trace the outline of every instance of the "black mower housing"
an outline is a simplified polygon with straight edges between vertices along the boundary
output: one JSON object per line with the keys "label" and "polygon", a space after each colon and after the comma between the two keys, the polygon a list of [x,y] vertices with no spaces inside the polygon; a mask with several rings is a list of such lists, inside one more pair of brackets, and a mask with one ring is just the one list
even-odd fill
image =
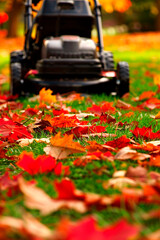
{"label": "black mower housing", "polygon": [[[114,65],[113,54],[110,52],[104,51],[102,31],[101,12],[101,7],[98,0],[94,0],[94,11],[92,13],[88,0],[44,0],[41,8],[36,17],[32,20],[32,4],[38,4],[38,0],[33,1],[26,0],[25,26],[26,32],[24,49],[19,51],[15,51],[11,53],[10,67],[11,75],[11,94],[38,93],[42,87],[53,89],[54,93],[61,92],[67,92],[73,90],[84,92],[103,92],[121,96],[129,91],[129,68],[127,62],[119,62],[116,70]],[[98,39],[98,44],[91,39],[92,30],[94,25],[96,26]]]}

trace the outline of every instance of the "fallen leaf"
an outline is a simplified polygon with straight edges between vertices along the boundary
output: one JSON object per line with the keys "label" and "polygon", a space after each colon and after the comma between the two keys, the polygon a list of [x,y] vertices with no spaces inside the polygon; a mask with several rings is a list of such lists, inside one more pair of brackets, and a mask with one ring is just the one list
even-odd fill
{"label": "fallen leaf", "polygon": [[137,184],[138,183],[134,180],[127,177],[116,177],[118,178],[113,178],[109,179],[106,183],[106,180],[103,184],[103,188],[106,189],[110,188],[109,187],[121,189],[128,186],[128,185],[131,186],[136,186]]}
{"label": "fallen leaf", "polygon": [[156,114],[155,119],[160,119],[160,111]]}
{"label": "fallen leaf", "polygon": [[119,99],[118,98],[116,105],[117,108],[124,109],[131,109],[132,106],[129,104]]}
{"label": "fallen leaf", "polygon": [[40,101],[43,101],[48,103],[51,104],[57,101],[56,96],[57,95],[52,95],[52,93],[53,91],[49,89],[47,91],[44,87],[39,93],[40,99]]}
{"label": "fallen leaf", "polygon": [[57,159],[63,159],[67,157],[69,155],[75,153],[81,153],[85,152],[85,148],[78,143],[73,141],[73,134],[69,135],[64,135],[62,138],[60,132],[54,136],[51,137],[51,145],[44,148],[44,152],[45,150],[46,154],[48,154]]}
{"label": "fallen leaf", "polygon": [[5,139],[11,142],[13,142],[19,139],[20,138],[33,138],[33,137],[28,131],[26,127],[19,123],[13,122],[12,120],[4,119],[1,118],[0,121],[0,136],[1,134],[0,138],[4,140]]}
{"label": "fallen leaf", "polygon": [[145,91],[147,92],[143,92],[139,97],[139,101],[143,101],[142,100],[153,98],[151,97],[155,96],[156,93],[152,91]]}
{"label": "fallen leaf", "polygon": [[51,126],[57,128],[65,128],[74,127],[78,125],[79,123],[80,125],[80,122],[75,115],[73,116],[69,116],[71,117],[66,116],[63,114],[59,115],[61,116],[57,116],[53,118],[49,115],[46,115],[44,119],[46,121],[50,122]]}
{"label": "fallen leaf", "polygon": [[63,208],[72,209],[78,212],[82,213],[86,212],[87,209],[85,203],[81,202],[83,201],[75,200],[71,200],[71,201],[55,199],[52,198],[48,195],[41,189],[32,184],[28,183],[22,178],[20,178],[19,181],[19,186],[21,191],[24,195],[25,200],[25,204],[28,208],[33,209],[38,209],[41,213],[43,215],[47,215],[53,212],[55,212]]}
{"label": "fallen leaf", "polygon": [[132,160],[138,160],[142,161],[151,157],[149,154],[139,153],[137,151],[133,150],[129,147],[125,147],[121,149],[120,149],[117,154],[116,154],[114,158],[117,160],[122,160],[122,161],[131,159]]}
{"label": "fallen leaf", "polygon": [[35,141],[38,143],[45,143],[49,144],[50,142],[50,138],[39,138],[41,139],[35,138],[30,139],[26,138],[22,138],[17,140],[18,144],[22,147],[27,146]]}
{"label": "fallen leaf", "polygon": [[27,235],[29,235],[28,237],[31,238],[31,236],[34,237],[41,239],[51,239],[52,235],[53,234],[51,230],[43,224],[38,221],[38,220],[28,213],[26,213],[23,215],[23,219],[20,219],[8,216],[4,216],[0,217],[0,227],[1,231],[5,230],[7,229],[10,233],[12,232],[14,233],[15,231],[21,235],[27,237]]}
{"label": "fallen leaf", "polygon": [[124,135],[120,137],[111,141],[106,142],[105,145],[108,146],[115,148],[116,148],[120,149],[130,145],[132,142],[133,144],[133,140],[130,139],[125,136],[127,135]]}
{"label": "fallen leaf", "polygon": [[151,140],[160,138],[160,131],[154,132],[153,133],[151,125],[150,127],[145,127],[145,126],[141,128],[137,127],[133,130],[130,130],[135,137],[137,138],[141,138],[145,140]]}
{"label": "fallen leaf", "polygon": [[[90,135],[94,136],[95,134],[95,136],[99,135],[98,136],[103,134],[107,134],[105,133],[104,133],[106,129],[107,128],[103,126],[99,126],[94,125],[90,126],[78,126],[64,133],[69,135],[72,134],[73,134],[75,138],[83,137],[92,136]],[[107,135],[108,137],[108,134]]]}
{"label": "fallen leaf", "polygon": [[56,163],[56,160],[51,156],[41,155],[36,158],[35,159],[32,152],[24,152],[26,151],[22,152],[20,156],[19,157],[19,161],[16,163],[17,165],[18,166],[29,173],[29,174],[33,175],[42,173],[49,172],[53,171],[56,175],[56,171],[57,165],[61,164],[60,163]]}
{"label": "fallen leaf", "polygon": [[145,182],[147,178],[147,169],[143,167],[139,166],[135,167],[129,166],[129,168],[128,168],[126,173],[125,176],[132,179],[136,181],[143,182]]}
{"label": "fallen leaf", "polygon": [[126,240],[133,239],[140,234],[140,226],[136,226],[129,223],[124,219],[122,219],[115,223],[104,228],[103,229],[98,227],[95,218],[93,216],[83,219],[77,223],[68,225],[68,230],[66,227],[65,230],[65,239],[72,240],[79,240],[83,239],[84,240],[94,239],[105,240],[107,239],[112,240],[119,240],[121,236],[121,240]]}

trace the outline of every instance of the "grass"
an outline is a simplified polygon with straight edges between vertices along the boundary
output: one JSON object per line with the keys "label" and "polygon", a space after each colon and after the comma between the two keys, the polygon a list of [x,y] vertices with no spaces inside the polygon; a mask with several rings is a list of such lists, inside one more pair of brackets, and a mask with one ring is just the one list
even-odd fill
{"label": "grass", "polygon": [[[75,221],[83,217],[91,214],[97,217],[100,226],[105,226],[114,222],[115,222],[122,217],[139,224],[144,224],[145,227],[143,231],[145,235],[155,230],[159,229],[159,221],[144,221],[142,218],[143,213],[150,210],[158,207],[158,205],[141,204],[136,206],[132,216],[130,214],[123,205],[119,208],[114,208],[108,207],[99,212],[96,208],[92,207],[87,213],[83,214],[78,213],[72,210],[61,210],[44,217],[40,215],[39,211],[35,210],[30,210],[25,207],[22,197],[17,194],[10,198],[6,195],[8,193],[4,191],[3,195],[6,200],[6,203],[3,215],[7,215],[17,217],[22,217],[24,211],[30,211],[32,215],[38,218],[43,223],[52,228],[64,215]],[[156,91],[157,87],[153,82],[153,75],[160,75],[160,70],[159,66],[160,62],[160,49],[153,49],[137,52],[119,49],[115,50],[116,46],[112,47],[116,63],[117,61],[125,61],[129,62],[131,79],[131,97],[135,97],[145,91]],[[85,192],[91,192],[103,195],[110,195],[119,193],[118,189],[111,188],[105,189],[102,186],[104,182],[111,178],[115,170],[126,170],[130,165],[134,166],[138,165],[132,161],[123,162],[115,161],[114,163],[107,161],[94,161],[88,164],[84,167],[74,167],[72,158],[69,158],[62,164],[69,165],[71,173],[69,177],[74,181],[76,188]],[[126,122],[130,124],[128,128],[124,126],[118,129],[116,128],[114,124],[107,125],[107,132],[112,133],[116,133],[118,138],[119,137],[125,134],[128,138],[132,137],[130,130],[134,128],[133,121],[139,122],[139,127],[152,125],[155,126],[155,132],[160,129],[160,121],[154,121],[150,116],[150,112],[143,112],[135,111],[133,117],[129,118],[124,117],[123,115],[126,111],[122,111],[120,116],[117,112],[115,115],[117,122]],[[37,186],[45,190],[46,193],[52,197],[56,197],[56,193],[53,187],[53,182],[56,178],[61,179],[61,177],[56,177],[51,173],[46,174],[39,174],[34,177],[37,182]],[[8,156],[16,155],[18,156],[23,151],[30,151],[34,153],[35,157],[44,154],[43,149],[45,145],[44,143],[40,144],[34,142],[26,147],[21,148],[17,143],[12,147],[8,149]],[[2,158],[0,161],[0,175],[3,175],[5,171],[9,168],[13,176],[20,172],[20,169],[16,167],[15,162]],[[102,101],[112,101],[115,103],[117,99],[104,94],[100,95],[91,95],[92,100],[97,104]],[[80,104],[77,100],[67,105],[78,110],[85,111],[87,107],[92,105],[83,100]],[[8,56],[3,57],[0,53],[0,71],[8,64]],[[30,103],[27,98],[22,98],[17,101],[21,101],[24,105],[24,109],[29,105],[32,107],[39,103]],[[102,144],[113,138],[91,138]],[[34,178],[26,173],[24,173],[24,177],[28,180],[32,180]],[[154,169],[154,171],[160,172],[159,168],[151,167],[149,171]],[[105,170],[98,176],[97,171],[101,169]],[[45,132],[44,132],[37,136],[40,138],[45,136]],[[86,143],[82,140],[80,144],[84,145]],[[136,105],[136,103],[130,100],[129,102]],[[151,113],[157,113],[157,109]],[[136,140],[141,142],[141,138]],[[150,75],[145,74],[149,71]]]}

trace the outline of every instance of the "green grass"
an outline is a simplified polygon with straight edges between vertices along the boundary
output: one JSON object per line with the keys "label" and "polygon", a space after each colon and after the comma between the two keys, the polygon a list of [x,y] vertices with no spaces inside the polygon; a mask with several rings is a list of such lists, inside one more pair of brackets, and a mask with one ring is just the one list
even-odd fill
{"label": "green grass", "polygon": [[[25,211],[29,211],[43,223],[52,228],[64,215],[75,221],[87,215],[92,214],[97,217],[100,226],[105,226],[114,222],[123,217],[127,218],[130,221],[144,224],[144,234],[157,230],[159,227],[159,221],[154,222],[150,221],[144,221],[142,218],[142,214],[152,209],[158,207],[157,205],[153,206],[142,204],[136,206],[132,214],[128,212],[125,206],[118,208],[107,207],[101,211],[100,211],[93,207],[86,213],[82,215],[72,210],[63,210],[56,212],[44,217],[40,215],[39,211],[27,209],[24,205],[24,201],[21,195],[15,195],[11,198],[6,196],[6,192],[4,192],[5,198],[7,199],[3,215],[10,215],[16,217],[21,217]],[[115,170],[126,170],[130,165],[134,166],[138,165],[132,161],[124,162],[116,161],[113,163],[106,161],[94,161],[88,164],[84,167],[74,167],[72,158],[69,158],[62,164],[69,165],[71,173],[69,177],[73,180],[77,188],[85,192],[91,192],[109,196],[113,194],[120,193],[118,189],[111,188],[105,189],[102,186],[104,182],[111,178]],[[114,54],[116,62],[121,61],[125,61],[129,62],[131,79],[131,96],[137,96],[144,91],[150,90],[154,91],[158,88],[153,83],[152,77],[146,77],[145,72],[149,71],[153,74],[160,74],[160,70],[159,66],[160,62],[160,52],[153,49],[145,52],[134,53],[129,51],[125,52],[115,51]],[[130,124],[128,128],[123,127],[117,130],[114,124],[107,125],[107,132],[112,133],[116,133],[118,138],[124,134],[128,137],[132,137],[130,130],[134,128],[133,121],[139,121],[139,127],[152,125],[155,126],[155,131],[160,130],[160,121],[155,122],[150,116],[150,112],[136,112],[132,118],[126,118],[122,115],[121,117],[117,112],[115,115],[117,121],[127,122],[127,124]],[[45,192],[52,197],[57,196],[53,185],[53,181],[56,179],[61,179],[61,177],[57,177],[51,173],[45,174],[40,174],[33,177],[37,182],[37,186],[45,190]],[[34,142],[27,147],[21,148],[16,144],[11,148],[8,149],[8,156],[16,155],[18,156],[23,151],[34,152],[35,157],[44,154],[43,148],[46,144],[38,144]],[[15,175],[19,173],[20,169],[16,167],[15,162],[4,159],[0,159],[0,176],[5,172],[8,167],[11,171],[11,175]],[[117,99],[104,94],[100,95],[91,95],[92,100],[97,104],[102,101],[112,101],[115,103]],[[78,110],[84,111],[87,107],[91,106],[90,102],[87,106],[85,100],[80,103],[77,101],[67,104]],[[38,103],[30,103],[27,98],[21,98],[19,101],[23,103],[25,109],[29,104],[32,108]],[[0,70],[8,64],[8,57],[0,58]],[[113,138],[95,138],[100,144],[104,143]],[[96,170],[103,168],[106,170],[100,175],[96,175]],[[24,173],[24,177],[28,180],[34,179],[26,173]],[[45,136],[45,131],[41,134],[37,135],[39,138]],[[152,168],[149,169],[160,172],[160,168]],[[132,105],[136,105],[136,103],[131,101]],[[85,142],[81,140],[81,144],[85,144]],[[137,141],[141,142],[141,138]],[[159,110],[155,110],[156,113]],[[124,114],[126,111],[122,111]]]}

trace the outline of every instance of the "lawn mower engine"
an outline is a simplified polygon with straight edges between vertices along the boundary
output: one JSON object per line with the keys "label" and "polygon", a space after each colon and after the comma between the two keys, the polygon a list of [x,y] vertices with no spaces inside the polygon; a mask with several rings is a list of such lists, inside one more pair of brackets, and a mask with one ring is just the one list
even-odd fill
{"label": "lawn mower engine", "polygon": [[99,60],[97,57],[96,46],[93,40],[71,35],[69,36],[60,36],[62,37],[44,39],[42,47],[41,56],[41,60],[38,61],[36,67],[40,75],[56,75],[60,76],[62,75],[68,77],[84,76],[87,77],[95,75],[100,75],[101,71],[101,65]]}

